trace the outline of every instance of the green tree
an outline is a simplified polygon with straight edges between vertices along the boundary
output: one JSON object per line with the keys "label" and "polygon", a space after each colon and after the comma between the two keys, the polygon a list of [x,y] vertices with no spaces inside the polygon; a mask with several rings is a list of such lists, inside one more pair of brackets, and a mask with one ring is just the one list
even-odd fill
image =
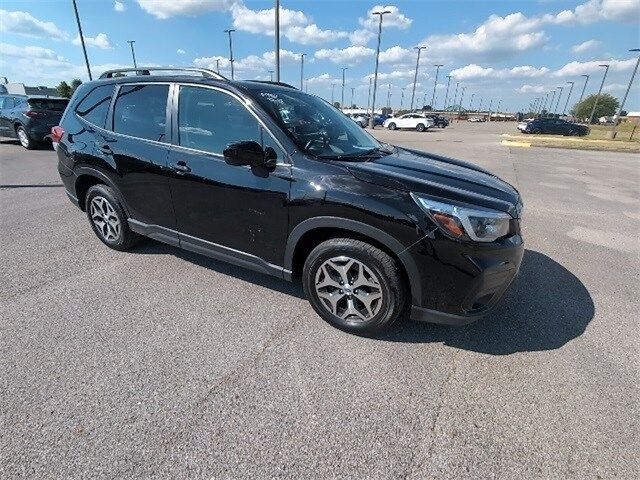
{"label": "green tree", "polygon": [[75,79],[73,80],[72,81],[70,85],[72,95],[78,87],[82,84],[82,81],[79,79]]}
{"label": "green tree", "polygon": [[71,97],[72,93],[71,87],[67,83],[66,81],[61,81],[56,88],[57,92],[60,97],[69,98]]}
{"label": "green tree", "polygon": [[[615,114],[619,106],[619,102],[617,98],[607,93],[602,93],[597,104],[594,116],[594,120],[604,116],[611,116]],[[576,117],[580,119],[589,119],[592,110],[597,97],[597,94],[592,94],[578,103],[572,108],[571,113]]]}

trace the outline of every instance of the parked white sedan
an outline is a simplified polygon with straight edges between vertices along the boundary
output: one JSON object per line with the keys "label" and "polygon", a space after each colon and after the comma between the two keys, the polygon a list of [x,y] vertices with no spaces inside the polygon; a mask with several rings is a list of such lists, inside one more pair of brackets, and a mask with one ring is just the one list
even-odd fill
{"label": "parked white sedan", "polygon": [[425,115],[417,113],[408,113],[397,117],[392,117],[385,120],[383,126],[390,130],[403,129],[401,128],[413,129],[422,132],[436,125],[432,118],[426,117]]}

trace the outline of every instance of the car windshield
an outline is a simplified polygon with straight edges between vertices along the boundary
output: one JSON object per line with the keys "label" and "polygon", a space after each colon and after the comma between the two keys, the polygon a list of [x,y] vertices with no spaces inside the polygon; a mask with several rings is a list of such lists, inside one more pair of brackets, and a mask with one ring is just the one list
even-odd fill
{"label": "car windshield", "polygon": [[374,152],[389,153],[386,148],[351,119],[321,98],[293,89],[271,89],[255,92],[256,100],[286,131],[300,149],[320,158],[342,159],[362,157],[373,154]]}

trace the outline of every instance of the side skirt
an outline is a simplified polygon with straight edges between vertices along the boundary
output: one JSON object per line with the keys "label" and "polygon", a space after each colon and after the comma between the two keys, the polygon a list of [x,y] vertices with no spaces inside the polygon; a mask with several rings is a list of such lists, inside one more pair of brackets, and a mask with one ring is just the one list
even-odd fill
{"label": "side skirt", "polygon": [[163,227],[155,225],[149,225],[133,219],[127,219],[131,229],[136,232],[162,242],[218,260],[256,271],[288,280],[291,280],[291,271],[287,270],[282,267],[269,263],[257,256],[217,244]]}

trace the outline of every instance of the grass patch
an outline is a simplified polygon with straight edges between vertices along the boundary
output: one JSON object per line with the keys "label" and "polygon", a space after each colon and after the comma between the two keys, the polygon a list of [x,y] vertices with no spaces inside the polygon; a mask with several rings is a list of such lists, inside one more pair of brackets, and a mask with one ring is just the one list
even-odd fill
{"label": "grass patch", "polygon": [[603,133],[599,132],[596,134],[598,138],[594,138],[590,135],[586,137],[569,137],[553,135],[535,135],[515,134],[511,135],[507,134],[503,135],[504,139],[509,142],[524,142],[536,147],[562,148],[588,150],[624,152],[633,153],[640,153],[640,141],[634,139],[633,141],[625,140],[619,136],[616,140],[610,140],[606,139],[606,129]]}

